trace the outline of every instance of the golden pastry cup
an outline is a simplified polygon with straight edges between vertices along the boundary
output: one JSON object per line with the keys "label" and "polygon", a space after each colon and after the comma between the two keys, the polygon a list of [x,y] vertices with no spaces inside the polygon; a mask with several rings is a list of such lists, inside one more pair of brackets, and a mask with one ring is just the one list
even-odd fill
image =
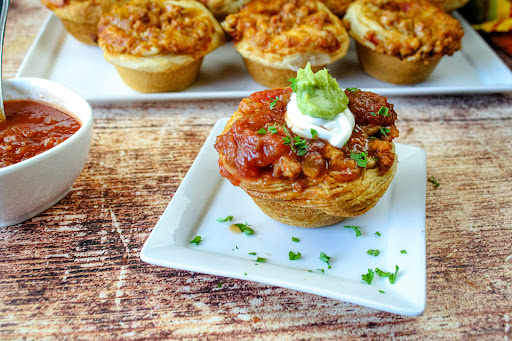
{"label": "golden pastry cup", "polygon": [[[293,181],[277,179],[273,181],[268,181],[264,179],[240,179],[239,187],[243,189],[263,212],[273,219],[287,225],[305,228],[314,228],[332,225],[340,222],[346,218],[362,215],[375,206],[387,190],[393,179],[397,170],[398,158],[395,152],[395,147],[392,143],[395,156],[393,164],[389,170],[383,174],[376,168],[368,169],[357,179],[351,182],[331,183],[322,182],[314,186],[308,187],[301,193],[297,194],[292,187]],[[236,169],[230,167],[222,152],[219,156],[220,162],[226,171],[232,174],[236,174]],[[238,110],[229,120],[222,134],[226,133],[237,119],[242,117]]]}
{"label": "golden pastry cup", "polygon": [[67,19],[60,18],[61,21],[67,32],[79,41],[85,44],[92,45],[97,45],[98,36],[97,31],[97,24],[89,23],[82,23],[74,21]]}
{"label": "golden pastry cup", "polygon": [[429,60],[411,61],[402,60],[398,57],[377,52],[356,41],[356,49],[359,61],[364,71],[369,75],[374,78],[385,82],[402,85],[407,84],[416,84],[425,81],[431,74],[439,62],[442,57],[435,57]]}
{"label": "golden pastry cup", "polygon": [[[378,169],[368,169],[360,178],[348,183],[340,183],[337,187],[329,189],[330,197],[318,199],[313,197],[308,200],[288,200],[270,199],[257,197],[248,193],[259,208],[266,214],[273,219],[287,225],[295,226],[305,228],[312,228],[332,225],[340,222],[346,218],[360,215],[365,213],[376,205],[380,198],[384,195],[395,175],[398,161],[396,156],[392,166],[385,174],[380,175]],[[240,187],[244,188],[241,183]]]}
{"label": "golden pastry cup", "polygon": [[[268,88],[288,87],[290,83],[289,79],[297,76],[297,70],[285,69],[278,68],[272,67],[250,59],[243,57],[243,59],[249,73],[254,80],[260,84]],[[327,65],[323,65],[319,66],[311,66],[314,73],[324,68]]]}
{"label": "golden pastry cup", "polygon": [[152,72],[142,71],[121,66],[115,65],[116,70],[125,84],[134,90],[145,93],[154,93],[179,91],[189,87],[198,78],[203,58],[202,57],[197,60],[178,69],[165,72]]}

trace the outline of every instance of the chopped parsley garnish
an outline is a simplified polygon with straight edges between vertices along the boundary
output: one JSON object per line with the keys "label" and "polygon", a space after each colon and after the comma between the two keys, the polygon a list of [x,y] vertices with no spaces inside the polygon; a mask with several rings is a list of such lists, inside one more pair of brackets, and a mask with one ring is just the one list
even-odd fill
{"label": "chopped parsley garnish", "polygon": [[301,258],[301,254],[302,253],[298,252],[295,254],[294,252],[290,251],[289,254],[289,259],[292,260],[296,260],[300,258]]}
{"label": "chopped parsley garnish", "polygon": [[316,138],[317,134],[317,131],[314,129],[309,130],[311,131],[312,138]]}
{"label": "chopped parsley garnish", "polygon": [[289,136],[285,136],[284,135],[283,140],[284,145],[291,145],[291,138]]}
{"label": "chopped parsley garnish", "polygon": [[197,245],[199,245],[201,241],[201,236],[196,236],[193,240],[188,243],[193,243]]}
{"label": "chopped parsley garnish", "polygon": [[380,236],[382,235],[377,231],[376,233],[375,231],[375,235]]}
{"label": "chopped parsley garnish", "polygon": [[394,274],[390,274],[388,277],[391,284],[394,284],[397,278],[398,271],[399,269],[398,265],[395,265],[395,272]]}
{"label": "chopped parsley garnish", "polygon": [[286,133],[284,134],[289,134],[289,133],[285,125],[281,125],[281,127],[282,127],[284,132]]}
{"label": "chopped parsley garnish", "polygon": [[266,258],[257,257],[256,262],[263,263],[267,262],[266,261]]}
{"label": "chopped parsley garnish", "polygon": [[402,253],[400,254],[407,254],[407,252],[408,251],[404,250],[399,251]]}
{"label": "chopped parsley garnish", "polygon": [[378,249],[369,249],[367,252],[368,255],[372,255],[376,257],[377,256],[381,253],[380,252]]}
{"label": "chopped parsley garnish", "polygon": [[388,277],[390,273],[389,272],[385,272],[381,270],[378,268],[376,268],[375,271],[380,277]]}
{"label": "chopped parsley garnish", "polygon": [[250,226],[247,222],[244,224],[239,223],[237,224],[233,224],[236,226],[240,229],[240,231],[247,235],[251,235],[255,232],[248,226]]}
{"label": "chopped parsley garnish", "polygon": [[274,109],[275,105],[276,106],[278,99],[279,101],[279,96],[276,96],[275,100],[274,98],[273,100],[270,104],[269,107],[271,110]]}
{"label": "chopped parsley garnish", "polygon": [[378,112],[379,115],[384,116],[388,116],[389,114],[389,109],[387,107],[383,106],[382,106]]}
{"label": "chopped parsley garnish", "polygon": [[223,283],[224,282],[219,282],[217,286],[219,288],[221,288]]}
{"label": "chopped parsley garnish", "polygon": [[374,276],[374,271],[372,269],[368,269],[368,273],[364,274],[361,275],[363,280],[369,284],[371,284],[373,280]]}
{"label": "chopped parsley garnish", "polygon": [[247,276],[247,273],[244,273],[244,276]]}
{"label": "chopped parsley garnish", "polygon": [[319,258],[322,261],[326,262],[328,266],[328,269],[332,268],[331,267],[329,261],[331,257],[327,256],[324,252],[321,252]]}
{"label": "chopped parsley garnish", "polygon": [[314,270],[309,270],[309,269],[306,271],[311,272]]}
{"label": "chopped parsley garnish", "polygon": [[372,116],[376,116],[376,113],[375,112],[371,112],[370,113]]}
{"label": "chopped parsley garnish", "polygon": [[267,133],[265,132],[267,132],[265,128],[262,128],[258,130],[257,133],[263,135]]}
{"label": "chopped parsley garnish", "polygon": [[391,284],[394,284],[396,280],[398,271],[399,269],[398,265],[395,265],[395,273],[385,272],[377,268],[376,267],[375,272],[381,277],[388,277]]}
{"label": "chopped parsley garnish", "polygon": [[356,234],[356,237],[361,236],[362,233],[361,232],[359,229],[361,227],[357,226],[344,226],[344,228],[349,228],[354,230]]}
{"label": "chopped parsley garnish", "polygon": [[292,241],[295,242],[299,242],[299,238],[295,237],[292,237]]}
{"label": "chopped parsley garnish", "polygon": [[351,91],[353,92],[361,90],[359,88],[349,87],[347,88],[346,89],[346,90]]}
{"label": "chopped parsley garnish", "polygon": [[288,81],[291,82],[290,87],[293,91],[294,92],[298,91],[297,90],[297,86],[296,81],[297,81],[295,77],[292,77],[291,79],[290,77]]}
{"label": "chopped parsley garnish", "polygon": [[368,136],[368,139],[377,139],[377,137],[373,136]]}
{"label": "chopped parsley garnish", "polygon": [[302,156],[306,154],[307,150],[306,140],[305,139],[301,139],[300,136],[295,136],[294,139],[294,146],[296,147],[298,156]]}
{"label": "chopped parsley garnish", "polygon": [[318,269],[316,270],[320,271],[324,274],[325,273],[324,269]]}
{"label": "chopped parsley garnish", "polygon": [[350,157],[351,159],[355,160],[358,166],[361,167],[366,167],[367,165],[367,153],[365,152],[358,153],[356,152],[351,152]]}
{"label": "chopped parsley garnish", "polygon": [[382,127],[381,126],[380,131],[384,136],[387,136],[388,133],[390,133],[390,129],[386,127]]}
{"label": "chopped parsley garnish", "polygon": [[233,216],[228,215],[226,218],[217,218],[216,220],[219,222],[223,222],[232,221],[233,217]]}
{"label": "chopped parsley garnish", "polygon": [[256,252],[249,252],[251,253],[247,253],[250,255],[256,255]]}
{"label": "chopped parsley garnish", "polygon": [[440,182],[439,184],[438,181],[434,178],[436,177],[432,176],[428,178],[428,182],[432,183],[434,188],[438,188],[440,186]]}
{"label": "chopped parsley garnish", "polygon": [[385,294],[385,291],[379,290],[379,293]]}
{"label": "chopped parsley garnish", "polygon": [[277,133],[277,128],[275,126],[271,125],[268,128],[267,132],[271,132],[273,134]]}

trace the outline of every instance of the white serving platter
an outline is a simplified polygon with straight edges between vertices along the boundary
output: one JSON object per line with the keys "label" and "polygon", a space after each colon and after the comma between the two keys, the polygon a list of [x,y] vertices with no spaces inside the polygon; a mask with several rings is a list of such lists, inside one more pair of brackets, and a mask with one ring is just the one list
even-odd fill
{"label": "white serving platter", "polygon": [[[277,222],[262,213],[243,190],[234,186],[219,174],[217,161],[218,155],[213,146],[217,135],[221,133],[228,119],[222,119],[217,122],[182,183],[142,248],[141,259],[145,262],[161,266],[260,282],[324,296],[399,314],[415,316],[423,313],[426,302],[426,248],[425,225],[426,181],[426,154],[421,148],[399,144],[395,144],[399,161],[396,175],[386,194],[373,209],[361,216],[347,219],[339,224],[328,227],[309,229],[288,226]],[[361,274],[377,267],[385,271],[394,271],[396,264],[400,267],[397,281],[392,286],[388,279],[376,275],[371,285],[362,280]],[[248,236],[230,231],[230,223],[250,223],[255,234]],[[327,269],[327,264],[319,260],[320,251],[331,257],[331,269]],[[363,236],[356,237],[355,232],[343,225],[359,225]],[[300,252],[303,257],[297,260],[289,260],[288,251]],[[216,218],[224,218],[229,215],[234,217],[232,222],[218,223]],[[377,249],[382,252],[376,257],[367,254],[368,249]],[[203,239],[199,245],[189,243],[197,235]],[[267,258],[266,263],[258,263],[254,261],[258,257]],[[300,242],[293,242],[292,237],[300,238]],[[408,254],[402,254],[400,250],[406,250]],[[380,238],[374,232],[380,232]]]}
{"label": "white serving platter", "polygon": [[[142,101],[236,98],[245,97],[256,91],[263,90],[264,87],[253,81],[231,43],[222,46],[205,57],[199,79],[187,90],[173,93],[143,94],[132,90],[123,83],[113,66],[106,62],[99,47],[82,44],[67,34],[60,21],[56,16],[50,15],[26,56],[16,76],[21,77],[36,77],[50,79],[76,91],[91,103],[120,103]],[[359,66],[353,42],[345,58],[329,66],[331,72],[338,80],[343,87],[356,87],[383,95],[419,95],[485,93],[512,91],[512,73],[496,54],[463,18],[457,14],[457,18],[462,22],[465,32],[462,44],[463,48],[453,56],[444,58],[427,81],[417,85],[398,86],[376,80],[366,75]]]}

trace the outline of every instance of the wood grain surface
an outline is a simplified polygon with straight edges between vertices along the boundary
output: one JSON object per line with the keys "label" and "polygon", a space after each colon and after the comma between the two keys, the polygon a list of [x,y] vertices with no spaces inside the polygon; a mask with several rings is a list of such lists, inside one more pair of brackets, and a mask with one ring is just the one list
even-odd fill
{"label": "wood grain surface", "polygon": [[[390,99],[399,115],[400,142],[422,147],[427,151],[428,176],[434,176],[441,183],[437,190],[427,183],[427,309],[421,317],[400,316],[305,293],[251,282],[153,266],[140,262],[139,254],[143,244],[178,187],[216,120],[231,115],[240,100],[185,102],[167,102],[93,107],[95,118],[93,142],[88,162],[69,195],[51,209],[24,223],[0,229],[0,339],[236,339],[287,340],[368,338],[372,339],[451,340],[512,340],[512,97],[511,93],[480,96],[399,97]],[[5,41],[3,78],[13,77],[48,11],[35,0],[12,0]]]}

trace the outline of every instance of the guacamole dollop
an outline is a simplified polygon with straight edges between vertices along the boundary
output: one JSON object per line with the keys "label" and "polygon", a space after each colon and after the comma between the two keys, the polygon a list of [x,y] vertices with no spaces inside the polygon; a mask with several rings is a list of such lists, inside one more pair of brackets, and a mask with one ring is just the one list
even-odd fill
{"label": "guacamole dollop", "polygon": [[309,62],[304,69],[298,69],[296,80],[292,80],[292,87],[297,97],[297,104],[302,114],[327,120],[331,120],[340,113],[346,110],[349,102],[348,98],[335,79],[329,74],[327,69],[320,70],[316,74],[312,70]]}

